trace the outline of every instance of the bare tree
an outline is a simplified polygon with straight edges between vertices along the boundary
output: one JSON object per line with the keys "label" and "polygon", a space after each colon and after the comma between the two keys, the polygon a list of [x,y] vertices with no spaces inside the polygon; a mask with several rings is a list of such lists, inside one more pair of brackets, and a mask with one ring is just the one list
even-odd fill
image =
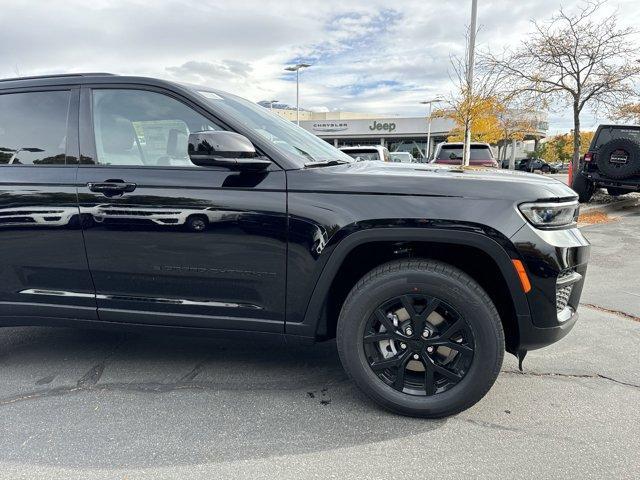
{"label": "bare tree", "polygon": [[614,118],[623,121],[629,121],[634,122],[640,124],[640,103],[627,103],[620,106],[620,107],[616,113]]}
{"label": "bare tree", "polygon": [[582,4],[572,14],[562,9],[544,23],[533,22],[534,32],[514,50],[506,50],[500,57],[487,52],[483,57],[483,61],[504,73],[511,83],[514,91],[530,93],[542,98],[545,105],[554,102],[571,106],[574,120],[573,139],[573,168],[577,170],[580,153],[580,114],[587,105],[594,110],[603,107],[611,110],[634,94],[634,79],[640,72],[640,65],[637,61],[638,48],[633,41],[634,29],[617,26],[617,13],[600,15],[606,0],[592,0]]}

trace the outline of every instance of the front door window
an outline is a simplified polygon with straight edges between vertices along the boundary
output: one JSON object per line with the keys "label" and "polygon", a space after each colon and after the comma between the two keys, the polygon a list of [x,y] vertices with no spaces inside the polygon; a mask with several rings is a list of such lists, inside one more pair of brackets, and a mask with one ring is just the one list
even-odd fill
{"label": "front door window", "polygon": [[190,162],[187,152],[188,137],[191,132],[209,130],[220,130],[220,127],[180,101],[166,95],[150,91],[115,89],[94,90],[92,109],[98,164],[105,165],[149,166],[153,167],[164,166],[197,167]]}

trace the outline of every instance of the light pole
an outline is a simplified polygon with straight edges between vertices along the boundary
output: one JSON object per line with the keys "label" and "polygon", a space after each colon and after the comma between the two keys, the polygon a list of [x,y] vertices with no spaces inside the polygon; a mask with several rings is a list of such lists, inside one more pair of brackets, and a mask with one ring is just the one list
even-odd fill
{"label": "light pole", "polygon": [[273,105],[274,103],[278,103],[280,101],[278,100],[270,100],[268,101],[271,112],[273,109]]}
{"label": "light pole", "polygon": [[[473,76],[475,53],[475,44],[477,25],[477,0],[472,0],[471,23],[469,35],[468,56],[466,77],[467,89],[467,97],[469,104],[472,100],[473,90]],[[467,117],[465,123],[464,148],[463,151],[463,165],[468,166],[470,159],[471,127],[471,119]]]}
{"label": "light pole", "polygon": [[432,107],[433,103],[443,102],[443,100],[439,98],[429,99],[431,100],[421,101],[420,103],[428,106],[428,118],[427,141],[427,146],[425,150],[425,160],[429,161],[431,146],[431,131],[432,111]]}
{"label": "light pole", "polygon": [[300,69],[310,67],[312,64],[302,63],[298,63],[297,65],[291,66],[285,68],[286,71],[296,72],[296,122],[299,126],[299,73]]}

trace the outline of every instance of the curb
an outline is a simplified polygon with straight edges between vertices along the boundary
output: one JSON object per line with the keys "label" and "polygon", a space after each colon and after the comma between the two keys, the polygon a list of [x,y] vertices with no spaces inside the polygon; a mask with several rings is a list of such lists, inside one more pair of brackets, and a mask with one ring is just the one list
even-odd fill
{"label": "curb", "polygon": [[580,207],[580,213],[602,212],[605,213],[620,211],[627,209],[634,206],[640,206],[640,198],[636,197],[630,197],[618,200],[605,204],[588,205]]}

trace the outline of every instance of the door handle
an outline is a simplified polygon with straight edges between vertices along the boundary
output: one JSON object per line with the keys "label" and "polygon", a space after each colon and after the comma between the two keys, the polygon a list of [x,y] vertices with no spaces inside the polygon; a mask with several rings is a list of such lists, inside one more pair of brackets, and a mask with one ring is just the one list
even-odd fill
{"label": "door handle", "polygon": [[86,184],[90,191],[101,193],[108,194],[120,194],[129,192],[133,192],[136,188],[138,186],[134,183],[125,182],[121,180],[108,180],[104,182],[90,182]]}

